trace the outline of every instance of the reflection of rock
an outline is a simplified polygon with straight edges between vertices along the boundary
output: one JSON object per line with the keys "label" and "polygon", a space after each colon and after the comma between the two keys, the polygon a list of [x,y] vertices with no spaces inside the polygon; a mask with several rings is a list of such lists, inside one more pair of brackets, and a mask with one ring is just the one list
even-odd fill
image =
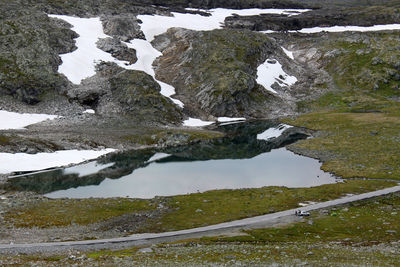
{"label": "reflection of rock", "polygon": [[304,130],[299,128],[293,127],[286,130],[278,137],[269,141],[257,140],[257,135],[270,127],[274,127],[278,124],[267,122],[255,122],[251,123],[242,123],[222,126],[219,129],[225,132],[228,136],[215,140],[205,141],[192,145],[164,149],[160,151],[146,150],[132,151],[109,155],[102,158],[96,162],[103,165],[110,163],[114,164],[109,167],[101,170],[96,173],[80,177],[78,173],[73,173],[67,174],[61,169],[24,176],[17,177],[9,179],[4,188],[10,190],[33,191],[44,194],[55,191],[89,185],[99,185],[105,178],[117,179],[130,174],[135,170],[139,168],[144,168],[151,164],[147,161],[153,156],[155,152],[164,152],[172,155],[156,160],[159,163],[186,161],[193,161],[215,159],[242,159],[251,158],[263,153],[268,152],[272,149],[281,147],[307,137],[308,133]]}

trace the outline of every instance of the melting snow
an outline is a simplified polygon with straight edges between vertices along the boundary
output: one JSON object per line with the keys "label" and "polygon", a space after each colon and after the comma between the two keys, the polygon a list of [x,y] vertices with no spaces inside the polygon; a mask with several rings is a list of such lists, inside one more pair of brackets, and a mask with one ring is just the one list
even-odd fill
{"label": "melting snow", "polygon": [[293,52],[292,52],[288,50],[283,47],[281,47],[284,52],[290,59],[294,60]]}
{"label": "melting snow", "polygon": [[203,121],[199,119],[194,118],[190,118],[182,122],[184,126],[195,127],[200,127],[210,125],[214,123],[214,122],[207,121]]}
{"label": "melting snow", "polygon": [[[180,27],[193,30],[211,30],[221,28],[225,18],[234,14],[245,16],[264,14],[277,14],[296,15],[310,10],[302,9],[245,9],[241,10],[217,8],[209,10],[200,10],[211,14],[211,16],[202,16],[198,14],[187,14],[172,12],[172,16],[150,15],[140,15],[136,17],[142,21],[141,28],[147,40],[134,39],[125,45],[136,50],[138,61],[134,64],[130,65],[125,61],[121,61],[116,59],[109,54],[96,47],[96,43],[99,39],[109,37],[103,31],[102,24],[99,18],[80,18],[63,15],[49,15],[50,17],[62,19],[73,25],[73,30],[80,35],[76,40],[77,51],[61,55],[63,63],[59,67],[59,72],[64,74],[69,80],[75,84],[79,84],[83,79],[95,75],[95,66],[99,61],[114,62],[120,66],[127,69],[143,71],[153,77],[159,84],[161,88],[161,94],[171,99],[174,103],[183,108],[183,103],[170,97],[175,94],[175,90],[172,86],[155,79],[155,74],[152,65],[155,59],[163,54],[155,49],[150,43],[156,35],[162,34],[172,27]],[[184,125],[191,125],[195,126],[211,124],[213,122],[203,122],[199,120],[188,119]]]}
{"label": "melting snow", "polygon": [[277,126],[278,127],[268,129],[262,133],[257,135],[257,140],[265,140],[267,141],[278,137],[287,129],[292,127],[292,126],[284,124],[281,124]]}
{"label": "melting snow", "polygon": [[328,32],[335,32],[356,31],[361,32],[374,31],[395,30],[400,30],[400,24],[388,24],[386,25],[364,26],[341,26],[323,27],[305,28],[298,31],[288,31],[291,32],[309,33]]}
{"label": "melting snow", "polygon": [[116,150],[112,149],[105,149],[97,151],[89,150],[70,150],[58,151],[51,153],[40,153],[34,154],[18,153],[14,154],[10,153],[0,153],[0,173],[8,173],[20,171],[35,171],[49,168],[65,166],[65,165],[81,163],[87,160],[94,159],[114,151]]}
{"label": "melting snow", "polygon": [[239,121],[243,121],[247,119],[245,118],[239,118],[223,117],[219,117],[217,118],[218,122],[230,122]]}
{"label": "melting snow", "polygon": [[92,109],[88,109],[83,112],[85,114],[95,114],[95,111]]}
{"label": "melting snow", "polygon": [[28,113],[23,114],[11,112],[0,110],[0,119],[1,123],[0,126],[0,130],[15,129],[21,129],[29,125],[44,121],[48,119],[51,120],[58,118],[59,116],[54,115],[40,114],[26,114]]}
{"label": "melting snow", "polygon": [[99,18],[81,18],[62,15],[49,15],[49,17],[61,19],[73,25],[72,30],[76,32],[79,36],[76,40],[77,49],[73,52],[60,55],[63,63],[59,67],[58,71],[66,76],[73,84],[80,84],[81,80],[95,75],[95,65],[101,61],[118,63],[117,64],[122,67],[126,67],[127,62],[118,60],[113,57],[108,53],[103,51],[96,46],[96,43],[99,39],[109,37],[103,31],[102,24]]}
{"label": "melting snow", "polygon": [[150,15],[139,15],[138,18],[142,21],[141,28],[147,40],[151,42],[155,36],[159,35],[165,32],[170,28],[174,27],[178,27],[192,30],[203,31],[218,29],[222,27],[226,17],[236,14],[240,16],[248,16],[264,14],[275,14],[296,15],[310,10],[304,9],[244,9],[240,10],[236,9],[229,9],[217,8],[209,10],[197,9],[186,9],[188,10],[203,11],[211,14],[211,16],[204,16],[197,14],[187,14],[172,12],[172,16]]}
{"label": "melting snow", "polygon": [[257,83],[265,87],[269,92],[278,93],[271,86],[276,82],[277,82],[286,86],[289,86],[297,82],[297,78],[289,75],[284,72],[280,63],[276,60],[267,59],[266,61],[257,68],[257,80],[256,78]]}

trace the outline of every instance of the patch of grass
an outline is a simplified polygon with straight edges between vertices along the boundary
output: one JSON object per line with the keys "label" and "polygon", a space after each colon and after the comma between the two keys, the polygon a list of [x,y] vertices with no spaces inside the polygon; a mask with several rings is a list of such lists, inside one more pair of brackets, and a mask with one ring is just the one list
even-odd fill
{"label": "patch of grass", "polygon": [[300,153],[318,158],[323,161],[322,169],[346,178],[358,177],[392,179],[400,179],[400,153],[400,104],[398,100],[400,94],[400,90],[396,89],[400,85],[397,62],[400,57],[400,50],[392,48],[400,46],[400,39],[397,33],[370,33],[356,34],[351,37],[345,34],[324,41],[321,50],[325,52],[334,50],[339,51],[336,56],[322,59],[321,63],[325,66],[325,70],[331,74],[338,89],[330,92],[311,102],[299,102],[299,110],[309,110],[310,113],[285,121],[290,124],[319,131],[315,138],[303,140],[290,147]]}
{"label": "patch of grass", "polygon": [[317,212],[312,212],[311,217],[305,219],[301,222],[278,228],[257,229],[246,231],[248,235],[244,235],[235,237],[217,238],[205,238],[204,240],[212,241],[257,242],[298,242],[339,241],[348,244],[371,245],[386,242],[398,241],[400,234],[400,225],[398,222],[400,219],[400,194],[392,194],[390,195],[366,201],[352,203],[336,209],[331,209],[328,214],[321,214]]}
{"label": "patch of grass", "polygon": [[145,230],[153,232],[160,232],[178,230],[198,227],[255,216],[284,210],[299,207],[298,203],[310,201],[320,202],[338,198],[350,193],[357,194],[376,190],[387,187],[397,185],[393,182],[358,180],[351,180],[343,183],[331,184],[308,188],[265,187],[264,188],[233,190],[219,190],[187,195],[177,196],[167,198],[166,204],[170,210]]}
{"label": "patch of grass", "polygon": [[315,138],[304,140],[292,145],[293,149],[300,149],[300,151],[313,151],[309,154],[315,155],[316,154],[325,157],[322,169],[326,171],[332,172],[344,178],[361,177],[381,179],[400,179],[400,167],[399,169],[400,156],[399,152],[400,146],[400,117],[396,113],[400,106],[397,102],[390,107],[382,108],[383,112],[345,112],[323,111],[315,112],[301,116],[292,120],[287,120],[287,123],[320,131],[321,133]]}
{"label": "patch of grass", "polygon": [[352,180],[343,183],[331,184],[308,188],[267,187],[252,189],[226,190],[218,190],[201,193],[168,197],[160,197],[149,200],[135,200],[122,198],[104,199],[50,199],[40,200],[32,204],[27,204],[22,207],[9,210],[4,217],[6,222],[11,223],[17,227],[40,227],[45,228],[57,226],[67,226],[73,224],[85,225],[106,220],[123,214],[154,210],[161,202],[165,208],[165,212],[140,227],[138,232],[160,232],[185,229],[213,224],[280,211],[293,208],[299,207],[298,203],[310,201],[320,202],[338,198],[350,193],[354,194],[368,192],[397,185],[395,182],[382,181]]}
{"label": "patch of grass", "polygon": [[75,224],[85,225],[105,220],[128,213],[147,211],[155,209],[155,204],[148,200],[137,200],[121,198],[114,198],[110,199],[52,199],[39,201],[33,204],[28,204],[22,208],[18,208],[9,212],[5,216],[6,220],[17,227],[37,227],[44,228],[70,225]]}

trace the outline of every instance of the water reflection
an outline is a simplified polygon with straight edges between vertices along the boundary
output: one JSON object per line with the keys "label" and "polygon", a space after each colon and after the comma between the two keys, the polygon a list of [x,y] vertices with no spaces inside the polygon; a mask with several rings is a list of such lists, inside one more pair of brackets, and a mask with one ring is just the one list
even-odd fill
{"label": "water reflection", "polygon": [[108,156],[98,161],[68,168],[10,178],[7,184],[7,189],[36,191],[52,198],[67,197],[75,198],[96,197],[126,197],[149,198],[159,195],[165,196],[198,192],[215,189],[226,189],[260,187],[272,185],[294,187],[306,187],[335,182],[335,178],[320,170],[320,163],[316,160],[296,155],[282,147],[299,139],[303,139],[308,136],[299,129],[293,127],[284,130],[280,137],[258,140],[256,136],[267,131],[282,128],[278,125],[270,122],[256,122],[225,125],[219,127],[218,130],[225,132],[226,137],[211,141],[203,142],[192,145],[165,149],[153,150],[132,151]]}

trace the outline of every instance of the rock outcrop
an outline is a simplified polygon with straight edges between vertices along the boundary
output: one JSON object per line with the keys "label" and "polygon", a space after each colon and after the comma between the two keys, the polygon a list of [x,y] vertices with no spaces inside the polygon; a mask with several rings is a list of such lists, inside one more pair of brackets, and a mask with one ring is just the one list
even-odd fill
{"label": "rock outcrop", "polygon": [[281,93],[275,95],[256,82],[257,74],[257,67],[270,57],[280,60],[287,72],[300,77],[301,68],[288,58],[274,40],[263,34],[246,31],[218,30],[203,32],[199,32],[181,29],[171,29],[165,34],[157,37],[153,43],[164,54],[155,63],[156,75],[158,79],[174,86],[177,93],[175,97],[185,103],[185,109],[189,114],[211,120],[210,115],[216,117],[228,116],[229,117],[268,118],[293,112],[293,103],[289,88],[282,87],[277,83],[273,84]]}

